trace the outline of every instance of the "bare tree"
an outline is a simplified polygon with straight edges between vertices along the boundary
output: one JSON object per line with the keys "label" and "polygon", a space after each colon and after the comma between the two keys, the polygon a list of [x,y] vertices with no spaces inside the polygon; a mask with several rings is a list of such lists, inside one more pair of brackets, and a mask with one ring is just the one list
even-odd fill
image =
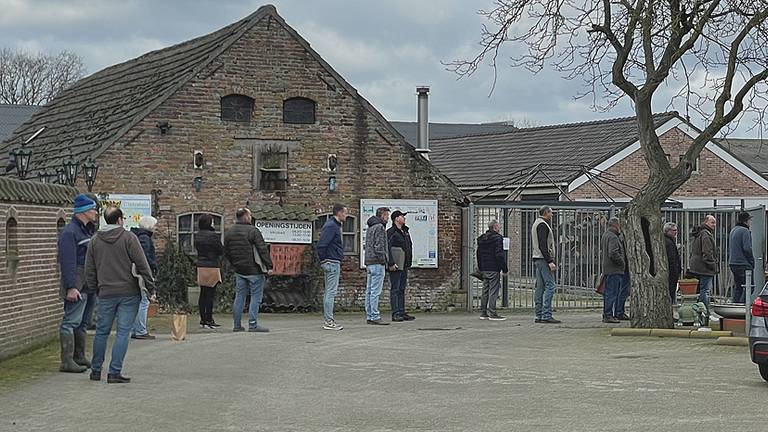
{"label": "bare tree", "polygon": [[21,50],[14,50],[3,47],[0,51],[0,102],[10,104],[42,105],[51,101],[53,97],[76,81],[83,77],[85,70],[83,59],[79,56],[68,51],[62,51],[57,54],[32,53]]}
{"label": "bare tree", "polygon": [[[636,114],[641,150],[650,171],[649,180],[634,197],[623,214],[633,292],[631,301],[632,325],[636,327],[671,327],[673,322],[667,287],[667,267],[660,210],[666,199],[690,177],[695,161],[706,144],[716,135],[733,128],[746,112],[757,113],[755,126],[764,127],[762,115],[768,94],[768,53],[768,0],[496,0],[493,9],[479,12],[491,23],[482,28],[480,53],[475,58],[448,63],[449,68],[461,76],[471,75],[486,61],[497,73],[497,63],[502,47],[520,51],[511,56],[512,66],[527,68],[535,73],[549,65],[569,79],[584,79],[586,91],[577,97],[591,97],[594,109],[610,109],[625,97],[632,101]],[[686,116],[693,110],[705,121],[703,130],[695,136],[677,165],[670,164],[656,134],[652,113],[652,100],[660,88],[677,86],[680,90],[668,100],[670,104],[684,103]]]}

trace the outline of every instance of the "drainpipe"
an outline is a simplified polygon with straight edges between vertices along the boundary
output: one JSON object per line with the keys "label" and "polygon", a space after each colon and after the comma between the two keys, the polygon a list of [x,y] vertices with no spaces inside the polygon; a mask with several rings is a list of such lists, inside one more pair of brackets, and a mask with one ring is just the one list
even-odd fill
{"label": "drainpipe", "polygon": [[416,151],[422,155],[427,160],[429,160],[429,136],[428,107],[428,100],[429,86],[418,86],[416,89],[418,97],[417,113],[418,117],[418,137]]}

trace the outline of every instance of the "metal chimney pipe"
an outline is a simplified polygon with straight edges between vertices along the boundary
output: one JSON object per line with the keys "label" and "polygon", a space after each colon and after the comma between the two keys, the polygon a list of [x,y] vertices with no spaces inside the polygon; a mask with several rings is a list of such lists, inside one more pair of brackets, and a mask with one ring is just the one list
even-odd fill
{"label": "metal chimney pipe", "polygon": [[416,89],[418,97],[417,115],[418,121],[418,138],[416,151],[422,155],[425,159],[429,160],[429,151],[430,153],[429,142],[428,100],[429,86],[418,86]]}

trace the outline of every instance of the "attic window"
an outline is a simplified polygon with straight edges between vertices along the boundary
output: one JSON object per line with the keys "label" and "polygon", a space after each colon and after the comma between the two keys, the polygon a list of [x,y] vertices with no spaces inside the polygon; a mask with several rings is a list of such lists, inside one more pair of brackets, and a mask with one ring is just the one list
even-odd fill
{"label": "attic window", "polygon": [[221,98],[221,120],[223,121],[243,123],[250,123],[254,106],[254,99],[244,95],[233,94]]}
{"label": "attic window", "polygon": [[283,111],[283,122],[293,124],[315,124],[315,114],[316,102],[310,99],[301,97],[297,97],[284,100]]}

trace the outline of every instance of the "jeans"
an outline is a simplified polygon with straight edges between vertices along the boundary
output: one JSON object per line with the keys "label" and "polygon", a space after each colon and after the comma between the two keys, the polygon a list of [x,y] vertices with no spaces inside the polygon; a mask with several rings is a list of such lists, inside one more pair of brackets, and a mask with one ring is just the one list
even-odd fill
{"label": "jeans", "polygon": [[481,305],[480,307],[482,315],[488,312],[495,313],[497,300],[500,288],[501,288],[501,280],[499,272],[493,272],[483,271],[483,288],[481,298]]}
{"label": "jeans", "polygon": [[91,316],[96,303],[96,294],[89,292],[81,292],[81,299],[74,302],[71,302],[65,299],[63,307],[64,311],[62,322],[60,326],[59,332],[63,334],[74,334],[74,332],[85,332],[87,327],[90,323]]}
{"label": "jeans", "polygon": [[117,374],[122,371],[123,363],[128,347],[130,332],[136,317],[141,299],[139,295],[122,297],[100,298],[97,316],[97,327],[93,345],[92,372],[100,373],[104,361],[108,338],[115,320],[117,320],[116,337],[112,347],[112,353],[108,374]]}
{"label": "jeans", "polygon": [[263,295],[263,290],[266,278],[263,274],[255,275],[243,275],[235,273],[236,285],[236,293],[233,306],[233,311],[234,329],[242,328],[241,319],[246,297],[250,294],[251,298],[249,308],[249,329],[253,329],[257,327],[259,309]]}
{"label": "jeans", "polygon": [[324,274],[325,289],[323,305],[324,321],[332,321],[334,318],[333,313],[335,298],[338,288],[341,272],[341,264],[337,262],[326,262],[321,264]]}
{"label": "jeans", "polygon": [[389,273],[391,286],[390,293],[390,300],[392,315],[392,317],[401,317],[405,315],[405,291],[407,283],[407,269],[391,272]]}
{"label": "jeans", "polygon": [[534,259],[534,268],[536,281],[536,285],[534,294],[535,310],[535,318],[540,319],[547,320],[552,318],[552,300],[556,286],[554,278],[554,272],[550,271],[549,264],[543,259]]}
{"label": "jeans", "polygon": [[626,300],[629,294],[629,278],[627,274],[610,274],[605,276],[604,302],[603,313],[603,318],[616,317],[620,317],[625,314],[625,306]]}
{"label": "jeans", "polygon": [[[734,278],[733,294],[732,301],[734,303],[745,303],[746,291],[745,286],[747,282],[746,277],[746,271],[750,271],[754,268],[747,266],[731,265],[730,268]],[[754,284],[754,277],[749,283]]]}
{"label": "jeans", "polygon": [[714,280],[714,276],[700,275],[699,278],[699,294],[698,301],[704,303],[709,311],[710,308],[709,294],[713,285]]}
{"label": "jeans", "polygon": [[365,303],[366,319],[371,321],[380,319],[379,302],[380,297],[383,287],[385,276],[385,266],[382,264],[372,264],[367,266],[367,284],[365,294]]}
{"label": "jeans", "polygon": [[135,320],[132,331],[132,335],[144,335],[148,334],[147,327],[147,317],[148,309],[150,302],[144,291],[142,291],[140,305]]}

